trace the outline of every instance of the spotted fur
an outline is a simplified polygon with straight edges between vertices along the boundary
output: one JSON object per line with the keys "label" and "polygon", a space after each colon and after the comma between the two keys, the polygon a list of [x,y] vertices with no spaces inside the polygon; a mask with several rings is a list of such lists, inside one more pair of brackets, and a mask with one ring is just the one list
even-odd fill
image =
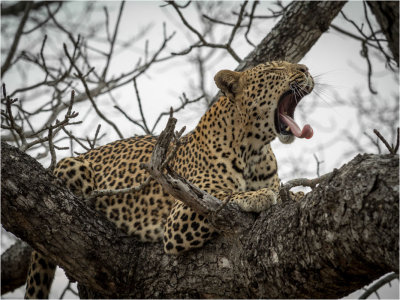
{"label": "spotted fur", "polygon": [[[277,174],[277,164],[270,143],[277,135],[284,144],[293,141],[293,135],[281,135],[274,126],[274,115],[280,98],[294,83],[301,87],[304,94],[311,92],[313,85],[312,79],[305,66],[280,61],[263,64],[243,72],[219,71],[215,77],[215,82],[224,94],[206,113],[201,119],[195,130],[187,135],[187,144],[181,147],[171,165],[174,170],[200,188],[222,200],[229,197],[245,211],[254,212],[263,211],[278,201],[276,194],[280,181]],[[150,184],[139,192],[107,197],[96,198],[95,208],[102,212],[119,228],[128,234],[138,236],[141,241],[163,241],[165,253],[177,254],[187,250],[200,247],[217,233],[206,218],[164,192],[156,181],[151,180]],[[55,175],[65,181],[67,185],[75,194],[85,197],[94,190],[103,189],[118,189],[140,185],[148,176],[144,170],[140,168],[140,164],[148,162],[157,138],[149,135],[116,141],[88,152],[75,158],[65,158],[57,164]],[[31,298],[47,297],[54,267],[35,251],[32,256],[32,263],[28,275],[26,297]],[[42,261],[46,263],[46,268],[38,262]]]}

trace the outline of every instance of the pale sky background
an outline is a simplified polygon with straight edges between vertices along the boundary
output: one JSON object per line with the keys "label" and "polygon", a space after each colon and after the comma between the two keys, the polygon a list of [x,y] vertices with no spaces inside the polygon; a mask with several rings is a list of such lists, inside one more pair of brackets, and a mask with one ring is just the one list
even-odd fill
{"label": "pale sky background", "polygon": [[[304,98],[296,111],[296,119],[301,126],[309,122],[314,128],[314,137],[310,140],[296,140],[292,145],[283,145],[275,140],[272,145],[277,157],[281,178],[285,181],[301,176],[315,177],[316,164],[313,153],[323,162],[320,172],[324,174],[348,161],[359,153],[346,141],[337,142],[343,129],[354,135],[359,134],[360,143],[367,145],[369,140],[361,133],[365,131],[372,134],[373,127],[385,133],[387,129],[374,124],[369,128],[359,128],[354,109],[336,107],[337,94],[344,99],[352,98],[355,87],[359,89],[363,99],[367,102],[371,95],[367,87],[366,68],[365,60],[360,56],[360,42],[348,38],[332,30],[323,35],[301,62],[307,65],[312,75],[321,75],[316,78],[316,90],[320,96],[313,94]],[[190,86],[198,80],[197,74],[186,58],[181,57],[156,65],[137,80],[144,110],[148,123],[152,124],[159,113],[179,104],[178,97],[185,91],[190,99],[199,96],[191,93]],[[121,41],[128,39],[151,21],[153,26],[148,36],[150,49],[156,49],[162,41],[162,23],[166,21],[168,33],[177,31],[166,53],[183,50],[189,45],[188,36],[196,40],[183,26],[172,8],[160,8],[160,2],[149,1],[147,2],[126,2],[118,37]],[[398,95],[397,79],[386,69],[384,63],[373,57],[374,70],[373,83],[381,101],[394,101],[393,94]],[[131,68],[143,52],[145,42],[143,38],[129,49],[116,55],[111,62],[109,74],[118,74]],[[218,91],[214,84],[213,76],[220,69],[235,69],[238,63],[228,56],[215,55],[206,67],[206,87],[214,94]],[[108,117],[119,124],[125,137],[143,133],[109,105],[110,98],[106,95],[98,98]],[[139,114],[133,86],[131,84],[112,92],[119,104],[131,117],[139,118]],[[205,104],[196,104],[175,115],[178,120],[177,128],[187,126],[187,132],[193,129],[206,109]],[[74,108],[80,112],[85,124],[72,130],[78,134],[86,131],[92,137],[99,121],[93,110],[83,113],[88,107]],[[360,25],[363,18],[362,2],[353,1],[345,4],[344,12]],[[279,19],[263,21],[262,25],[252,31],[250,38],[256,45]],[[67,282],[62,270],[58,269],[50,296],[54,298],[58,298]],[[21,82],[17,72],[10,70],[4,80],[9,91],[21,87]],[[380,290],[380,298],[399,298],[399,281],[392,281],[392,286]],[[113,29],[118,11],[118,2],[104,2],[97,4],[110,8],[110,24]],[[235,49],[243,59],[252,48],[246,43],[234,44]],[[116,134],[103,123],[102,130],[107,131],[107,135],[102,141],[102,145],[118,138]],[[190,7],[183,12],[195,27],[199,23],[194,10]],[[339,15],[333,23],[356,33],[354,28]],[[289,163],[301,164],[302,174],[290,174],[291,168],[284,166]],[[62,50],[62,43],[67,41],[67,36],[61,36],[56,38],[59,43],[47,48],[49,52],[53,49]],[[101,9],[84,21],[91,22],[103,20],[104,14]],[[78,13],[82,7],[82,1],[67,4],[72,13]],[[23,296],[24,287],[6,295],[2,298],[19,298]],[[257,10],[260,15],[264,7],[270,7],[272,2],[262,2]],[[2,253],[9,242],[3,233],[2,238]],[[157,126],[157,134],[164,128],[166,118]],[[69,155],[69,150],[57,154],[58,159]],[[347,296],[355,299],[363,291],[359,291]],[[227,8],[236,7],[238,3],[226,2]],[[30,83],[38,82],[39,78],[31,78]],[[47,167],[49,159],[41,162]],[[370,148],[369,152],[376,153],[376,149]],[[66,298],[74,298],[70,292]],[[42,121],[42,115],[37,121]]]}

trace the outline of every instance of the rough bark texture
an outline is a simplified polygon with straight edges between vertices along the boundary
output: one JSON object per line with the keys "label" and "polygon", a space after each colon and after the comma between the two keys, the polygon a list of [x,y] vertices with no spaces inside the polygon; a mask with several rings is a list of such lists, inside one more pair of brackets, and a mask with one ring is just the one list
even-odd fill
{"label": "rough bark texture", "polygon": [[1,257],[1,294],[3,294],[12,291],[25,283],[29,265],[32,248],[28,245],[22,241],[18,241],[12,246],[3,253]]}
{"label": "rough bark texture", "polygon": [[388,42],[389,47],[398,66],[399,66],[399,1],[367,1],[368,5],[375,16],[382,30],[385,35]]}
{"label": "rough bark texture", "polygon": [[239,72],[270,60],[286,60],[295,63],[299,62],[311,48],[325,31],[329,28],[330,24],[345,4],[346,1],[299,1],[293,3],[277,24],[260,43],[243,61],[236,69]]}
{"label": "rough bark texture", "polygon": [[[153,297],[182,298],[186,297],[263,298],[295,297],[334,298],[341,297],[359,288],[385,273],[398,270],[398,156],[360,155],[312,192],[300,204],[292,202],[278,205],[258,216],[248,214],[252,226],[245,235],[236,234],[222,235],[202,248],[177,257],[164,255],[161,244],[144,244],[123,235],[101,215],[87,206],[68,191],[33,159],[2,142],[2,220],[3,226],[51,258],[65,270],[69,276],[92,290],[80,289],[81,294],[90,297]],[[268,35],[239,66],[236,70],[243,70],[271,59],[286,59],[296,63],[308,52],[346,2],[327,2],[295,2]]]}
{"label": "rough bark texture", "polygon": [[[67,271],[67,275],[98,292],[109,297],[171,298],[200,297],[249,298],[335,298],[342,297],[390,271],[398,272],[398,171],[399,160],[397,155],[360,155],[342,167],[305,197],[301,203],[289,202],[275,206],[271,209],[258,215],[251,228],[244,234],[221,235],[201,249],[189,252],[179,256],[168,256],[163,253],[161,244],[143,244],[121,234],[101,215],[90,208],[69,192],[36,161],[13,147],[2,142],[2,209],[1,213],[3,226],[51,258]],[[254,215],[249,213],[249,219],[254,219]]]}

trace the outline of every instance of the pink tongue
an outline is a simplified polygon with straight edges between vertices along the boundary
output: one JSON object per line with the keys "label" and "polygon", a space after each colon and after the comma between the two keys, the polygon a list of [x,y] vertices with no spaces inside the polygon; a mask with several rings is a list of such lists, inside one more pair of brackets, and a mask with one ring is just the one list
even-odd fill
{"label": "pink tongue", "polygon": [[301,130],[297,124],[292,118],[287,115],[280,113],[280,116],[285,122],[289,127],[294,135],[299,138],[303,138],[310,139],[313,135],[313,131],[312,127],[308,124],[305,125],[302,130]]}

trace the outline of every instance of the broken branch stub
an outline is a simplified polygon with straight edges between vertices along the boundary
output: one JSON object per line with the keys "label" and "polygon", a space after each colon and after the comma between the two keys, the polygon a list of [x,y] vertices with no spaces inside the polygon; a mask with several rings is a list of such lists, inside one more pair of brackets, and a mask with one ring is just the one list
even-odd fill
{"label": "broken branch stub", "polygon": [[237,207],[231,204],[225,204],[215,197],[200,189],[167,166],[165,166],[166,172],[163,172],[163,164],[166,160],[167,154],[169,149],[172,144],[172,139],[175,138],[175,147],[180,145],[180,135],[184,132],[181,130],[178,134],[174,135],[175,127],[177,120],[171,115],[164,130],[160,135],[154,148],[152,156],[149,164],[140,165],[147,170],[150,174],[162,187],[166,193],[168,193],[176,199],[181,201],[198,213],[209,217],[214,226],[217,231],[234,231],[240,228],[246,227],[251,219],[250,215],[243,212]]}

